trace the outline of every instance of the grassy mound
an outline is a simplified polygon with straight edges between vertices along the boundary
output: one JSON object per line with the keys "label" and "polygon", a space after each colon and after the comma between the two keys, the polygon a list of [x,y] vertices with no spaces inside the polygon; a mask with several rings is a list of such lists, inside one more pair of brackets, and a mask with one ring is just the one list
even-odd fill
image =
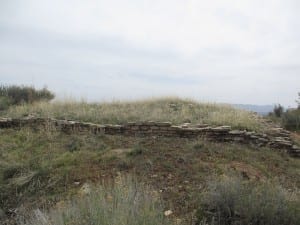
{"label": "grassy mound", "polygon": [[[266,148],[260,148],[232,143],[212,143],[200,138],[192,140],[181,138],[151,137],[137,137],[65,133],[52,130],[43,130],[27,128],[20,128],[19,130],[7,129],[0,130],[0,212],[5,212],[8,217],[13,212],[18,212],[14,217],[22,215],[21,209],[25,209],[26,217],[20,224],[103,224],[188,225],[275,224],[276,220],[281,224],[297,224],[298,219],[300,176],[300,166],[299,159],[290,157],[285,153]],[[116,102],[96,104],[70,101],[42,102],[13,106],[1,112],[1,116],[20,117],[30,114],[39,116],[99,123],[121,124],[130,121],[169,121],[174,124],[191,123],[204,123],[214,125],[230,125],[234,128],[262,131],[264,127],[253,113],[235,109],[227,105],[204,103],[174,98],[165,98],[131,102]],[[135,182],[127,180],[107,186],[107,182],[118,181],[119,173],[128,174],[136,178]],[[87,183],[98,188],[83,197],[77,196]],[[172,213],[166,218],[163,212],[170,209]],[[61,202],[65,203],[62,209],[58,206]],[[295,133],[295,141],[300,139]],[[41,211],[36,208],[45,209]]]}
{"label": "grassy mound", "polygon": [[169,121],[175,124],[181,124],[186,122],[197,123],[206,123],[212,125],[230,125],[235,128],[254,130],[258,130],[263,129],[262,125],[256,120],[254,114],[246,111],[235,109],[228,105],[223,104],[204,103],[200,103],[190,100],[174,98],[164,98],[160,99],[153,99],[140,101],[126,102],[118,102],[91,104],[86,102],[66,101],[57,101],[52,103],[42,102],[36,103],[32,105],[27,104],[10,108],[7,112],[2,112],[2,116],[19,117],[24,115],[33,114],[44,117],[52,117],[60,119],[66,119],[75,120],[105,124],[121,124],[130,121]]}

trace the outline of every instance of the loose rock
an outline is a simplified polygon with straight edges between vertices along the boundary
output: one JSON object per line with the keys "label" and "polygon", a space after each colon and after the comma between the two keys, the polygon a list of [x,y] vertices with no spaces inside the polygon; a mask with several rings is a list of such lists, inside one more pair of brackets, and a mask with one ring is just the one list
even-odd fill
{"label": "loose rock", "polygon": [[87,195],[91,193],[91,188],[89,184],[88,183],[84,183],[82,187],[80,188],[79,193],[81,195]]}
{"label": "loose rock", "polygon": [[171,211],[173,210],[168,210],[164,212],[164,215],[168,217],[169,216],[174,213]]}

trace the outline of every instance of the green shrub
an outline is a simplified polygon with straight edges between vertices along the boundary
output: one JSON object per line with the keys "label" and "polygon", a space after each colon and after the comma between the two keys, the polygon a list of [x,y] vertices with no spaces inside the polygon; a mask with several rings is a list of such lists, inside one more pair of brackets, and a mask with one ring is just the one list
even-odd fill
{"label": "green shrub", "polygon": [[273,111],[274,115],[277,117],[281,117],[283,115],[284,111],[284,107],[279,104],[277,105],[275,105]]}
{"label": "green shrub", "polygon": [[4,110],[8,109],[11,104],[10,100],[9,98],[4,96],[0,96],[0,111],[3,110]]}
{"label": "green shrub", "polygon": [[287,129],[292,130],[300,130],[300,109],[295,109],[297,110],[290,110],[283,114],[282,119],[283,126]]}
{"label": "green shrub", "polygon": [[130,156],[137,156],[143,154],[144,151],[145,153],[146,149],[145,150],[142,146],[138,145],[135,145],[133,149],[131,150],[133,151],[128,152],[127,155]]}
{"label": "green shrub", "polygon": [[200,206],[197,213],[198,224],[203,224],[203,221],[216,225],[230,225],[235,224],[244,225],[248,224],[255,225],[296,225],[300,220],[300,213],[299,215],[300,204],[299,200],[291,199],[285,190],[278,186],[266,183],[257,185],[251,184],[249,182],[244,183],[239,179],[223,179],[225,180],[211,182],[206,193],[202,197]]}
{"label": "green shrub", "polygon": [[130,178],[120,178],[112,185],[101,186],[83,197],[73,201],[61,209],[54,209],[48,212],[41,212],[40,210],[36,210],[31,218],[24,222],[20,222],[20,224],[31,225],[84,225],[82,224],[92,225],[164,225],[170,224],[170,221],[165,218],[163,214],[163,209],[158,198],[146,187],[140,184],[138,184]]}
{"label": "green shrub", "polygon": [[38,90],[33,87],[28,86],[6,85],[1,85],[0,88],[0,110],[6,109],[9,105],[18,105],[24,103],[31,103],[44,100],[48,101],[53,99],[55,97],[53,93],[51,92],[46,88],[44,88],[40,90]]}
{"label": "green shrub", "polygon": [[6,180],[13,177],[16,174],[20,173],[22,167],[19,165],[11,165],[6,167],[5,167],[2,172],[2,179],[5,180]]}

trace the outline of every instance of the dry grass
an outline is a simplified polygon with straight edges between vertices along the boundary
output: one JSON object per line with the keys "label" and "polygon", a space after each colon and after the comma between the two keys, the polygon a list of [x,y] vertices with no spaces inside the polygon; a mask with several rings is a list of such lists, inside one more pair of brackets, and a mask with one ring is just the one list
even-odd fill
{"label": "dry grass", "polygon": [[169,121],[175,124],[179,124],[187,122],[195,123],[205,123],[213,125],[229,125],[235,128],[239,128],[253,130],[258,130],[263,129],[261,125],[255,118],[255,114],[245,111],[235,109],[229,105],[223,104],[205,103],[201,103],[187,99],[169,98],[162,98],[158,99],[152,99],[128,102],[121,102],[117,101],[106,103],[88,103],[84,101],[79,102],[74,100],[58,101],[51,103],[42,102],[31,105],[25,105],[12,107],[1,116],[19,117],[30,114],[35,114],[44,117],[53,117],[62,119],[77,120],[104,124],[108,123],[115,124],[121,124],[130,121]]}
{"label": "dry grass", "polygon": [[75,199],[71,203],[66,203],[63,208],[53,209],[48,212],[43,212],[39,210],[35,210],[32,216],[28,219],[18,224],[22,225],[81,225],[85,224],[102,225],[117,225],[121,224],[126,225],[167,225],[172,223],[164,216],[162,206],[157,194],[155,194],[146,186],[138,183],[130,177],[118,177],[113,184],[104,186],[103,185],[93,190],[83,197]]}

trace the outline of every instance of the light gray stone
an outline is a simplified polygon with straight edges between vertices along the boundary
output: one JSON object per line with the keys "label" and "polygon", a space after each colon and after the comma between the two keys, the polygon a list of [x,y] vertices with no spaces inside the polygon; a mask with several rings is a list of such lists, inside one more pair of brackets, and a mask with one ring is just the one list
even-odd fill
{"label": "light gray stone", "polygon": [[245,131],[237,130],[233,130],[229,131],[229,134],[236,135],[240,135],[245,134]]}
{"label": "light gray stone", "polygon": [[216,127],[212,128],[213,131],[217,131],[222,132],[230,131],[231,129],[231,127],[229,126],[218,126],[220,127]]}

